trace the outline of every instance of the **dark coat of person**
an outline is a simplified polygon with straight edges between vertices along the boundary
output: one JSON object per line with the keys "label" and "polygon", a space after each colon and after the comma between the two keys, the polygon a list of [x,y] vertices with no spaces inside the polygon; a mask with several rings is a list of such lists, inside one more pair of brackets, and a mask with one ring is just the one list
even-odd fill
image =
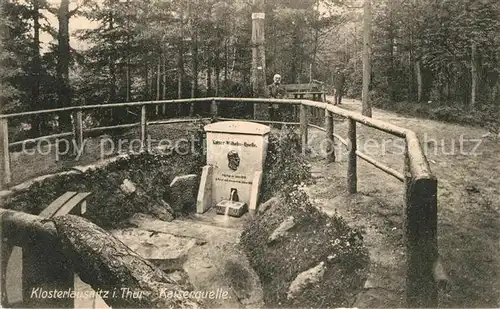
{"label": "dark coat of person", "polygon": [[286,93],[286,91],[284,87],[280,84],[272,83],[272,84],[268,86],[268,91],[269,97],[278,99],[282,99],[285,97]]}
{"label": "dark coat of person", "polygon": [[334,88],[337,90],[342,91],[345,85],[345,76],[343,72],[339,72],[335,75],[334,84]]}

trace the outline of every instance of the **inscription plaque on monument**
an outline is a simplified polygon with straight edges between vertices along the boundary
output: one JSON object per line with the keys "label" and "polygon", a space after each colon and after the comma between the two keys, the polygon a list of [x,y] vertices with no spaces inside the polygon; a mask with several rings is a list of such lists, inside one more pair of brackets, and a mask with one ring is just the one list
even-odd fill
{"label": "inscription plaque on monument", "polygon": [[268,142],[269,127],[261,124],[242,121],[227,121],[210,124],[205,127],[207,138],[207,166],[204,167],[197,202],[197,212],[202,213],[224,200],[235,201],[245,203],[252,212],[256,208]]}

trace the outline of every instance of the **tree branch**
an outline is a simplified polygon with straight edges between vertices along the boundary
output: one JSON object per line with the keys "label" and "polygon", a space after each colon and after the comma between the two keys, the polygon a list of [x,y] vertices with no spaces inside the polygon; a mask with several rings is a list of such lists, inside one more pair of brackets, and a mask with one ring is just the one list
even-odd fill
{"label": "tree branch", "polygon": [[69,10],[68,17],[69,18],[70,18],[74,16],[81,8],[91,1],[92,0],[84,0],[80,5],[76,5],[78,6],[74,9],[70,11]]}
{"label": "tree branch", "polygon": [[58,9],[50,6],[48,5],[44,8],[52,14],[55,15],[59,14],[58,13]]}

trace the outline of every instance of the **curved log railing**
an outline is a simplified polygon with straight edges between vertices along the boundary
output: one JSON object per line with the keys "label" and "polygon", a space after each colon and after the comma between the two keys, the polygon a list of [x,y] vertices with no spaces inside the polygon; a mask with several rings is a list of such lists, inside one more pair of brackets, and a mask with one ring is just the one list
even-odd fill
{"label": "curved log railing", "polygon": [[[91,128],[85,131],[105,130],[121,128],[139,127],[141,144],[145,147],[148,125],[164,124],[194,121],[194,119],[147,121],[146,110],[148,106],[176,104],[208,103],[211,107],[211,116],[222,121],[230,118],[218,118],[218,106],[223,103],[234,102],[261,104],[284,104],[300,106],[300,122],[287,124],[299,125],[304,154],[308,144],[308,128],[313,127],[324,131],[329,144],[327,155],[328,163],[336,160],[333,148],[333,142],[335,138],[348,147],[347,189],[350,194],[357,193],[357,158],[360,158],[404,183],[405,190],[404,203],[404,225],[407,254],[406,298],[408,307],[435,307],[438,303],[438,285],[447,280],[438,256],[437,235],[437,180],[431,171],[416,134],[412,131],[322,102],[306,100],[210,97],[206,98],[122,103],[71,107],[4,115],[0,115],[0,189],[7,189],[11,183],[10,160],[9,148],[27,141],[9,143],[8,132],[8,123],[12,118],[37,114],[67,112],[71,112],[73,116],[73,131],[38,138],[54,138],[72,136],[76,146],[82,146],[84,138],[82,119],[82,111],[122,107],[141,107],[140,119],[136,123],[95,128]],[[365,154],[357,150],[356,140],[357,136],[357,123],[385,132],[405,140],[404,170],[400,172],[388,167]],[[333,114],[348,119],[348,131],[346,140],[334,133]],[[308,123],[312,108],[314,115],[324,110],[325,128]],[[23,219],[22,215],[17,216],[10,215],[11,224],[24,228],[35,223]],[[53,232],[36,227],[40,233]],[[265,123],[274,122],[254,119],[253,121]]]}

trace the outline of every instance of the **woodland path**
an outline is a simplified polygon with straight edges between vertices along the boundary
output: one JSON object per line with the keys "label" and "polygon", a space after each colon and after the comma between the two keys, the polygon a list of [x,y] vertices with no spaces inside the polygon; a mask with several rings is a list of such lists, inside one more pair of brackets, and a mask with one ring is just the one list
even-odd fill
{"label": "woodland path", "polygon": [[[474,307],[491,308],[500,306],[500,241],[500,139],[485,138],[486,129],[401,116],[384,110],[373,109],[373,117],[415,131],[421,141],[432,171],[438,179],[438,235],[439,251],[446,270],[452,283],[447,291],[440,293],[440,307]],[[365,230],[364,237],[370,249],[372,268],[365,289],[352,304],[358,307],[404,307],[405,249],[403,242],[403,183],[358,158],[358,194],[349,197],[346,190],[347,156],[346,148],[338,142],[336,148],[337,162],[326,165],[323,157],[312,152],[311,165],[317,183],[309,188],[309,193],[316,205],[328,213],[338,212],[351,224]],[[402,140],[382,132],[358,124],[358,149],[379,161],[400,171],[403,166]],[[346,99],[340,107],[353,111],[361,112],[361,101]],[[347,123],[339,119],[335,121],[335,132],[346,138]],[[313,128],[310,132],[310,140],[321,140],[324,133]]]}

